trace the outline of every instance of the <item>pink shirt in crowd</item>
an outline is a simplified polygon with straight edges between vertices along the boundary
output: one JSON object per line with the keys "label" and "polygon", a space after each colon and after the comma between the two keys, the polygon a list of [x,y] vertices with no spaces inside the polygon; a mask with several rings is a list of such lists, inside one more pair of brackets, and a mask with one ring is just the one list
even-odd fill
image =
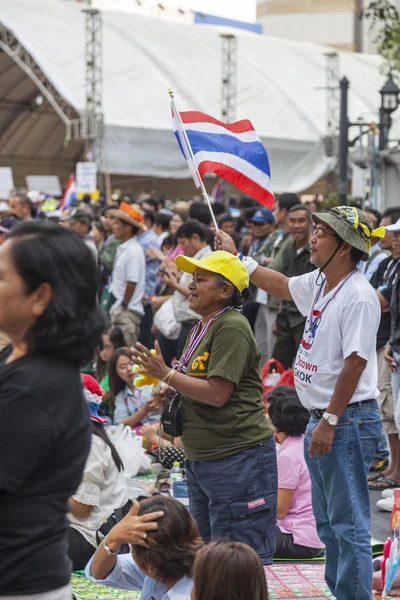
{"label": "pink shirt in crowd", "polygon": [[324,547],[317,534],[315,519],[313,513],[311,499],[311,483],[309,474],[304,457],[304,436],[299,437],[287,437],[282,444],[278,456],[278,488],[295,490],[290,508],[286,516],[282,519],[278,520],[278,525],[282,533],[292,534],[294,543],[311,548],[322,548]]}
{"label": "pink shirt in crowd", "polygon": [[181,246],[179,245],[175,246],[177,247],[171,249],[167,251],[167,256],[173,261],[180,255],[184,253],[184,252]]}

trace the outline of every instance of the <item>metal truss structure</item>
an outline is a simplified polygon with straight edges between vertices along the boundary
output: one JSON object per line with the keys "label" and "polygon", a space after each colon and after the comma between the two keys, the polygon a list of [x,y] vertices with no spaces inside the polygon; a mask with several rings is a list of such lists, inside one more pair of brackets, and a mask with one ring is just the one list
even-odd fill
{"label": "metal truss structure", "polygon": [[83,137],[86,141],[86,148],[87,154],[92,154],[92,159],[100,164],[102,157],[102,142],[104,134],[104,119],[102,109],[102,91],[103,86],[102,67],[102,56],[103,52],[102,33],[102,14],[96,9],[87,8],[83,11],[86,17],[85,24],[85,110],[83,116]]}
{"label": "metal truss structure", "polygon": [[0,50],[6,53],[34,83],[38,89],[38,93],[43,95],[66,126],[66,138],[73,136],[80,139],[80,119],[73,118],[75,111],[64,99],[48,79],[40,67],[29,53],[15,36],[4,24],[0,23]]}
{"label": "metal truss structure", "polygon": [[237,40],[235,36],[230,34],[221,34],[222,41],[221,68],[222,79],[221,96],[221,105],[222,119],[228,123],[234,122],[236,117],[237,91]]}
{"label": "metal truss structure", "polygon": [[94,160],[100,160],[104,126],[102,107],[102,17],[99,11],[87,8],[84,12],[86,16],[85,57],[86,72],[85,77],[86,105],[81,118],[76,118],[76,111],[62,96],[53,85],[35,60],[13,33],[4,24],[0,23],[0,50],[7,54],[12,60],[31,80],[36,86],[38,95],[42,95],[48,102],[65,125],[65,139],[67,143],[71,139],[86,141],[87,151],[92,153]]}
{"label": "metal truss structure", "polygon": [[339,78],[339,55],[335,52],[325,53],[326,59],[326,83],[325,87],[326,93],[326,107],[327,131],[325,151],[327,156],[337,156],[338,152],[339,119],[340,109]]}

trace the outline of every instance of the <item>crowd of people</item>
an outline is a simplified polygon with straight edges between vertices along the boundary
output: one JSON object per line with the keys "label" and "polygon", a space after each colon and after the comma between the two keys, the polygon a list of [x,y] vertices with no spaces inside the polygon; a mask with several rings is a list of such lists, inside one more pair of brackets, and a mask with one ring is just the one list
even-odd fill
{"label": "crowd of people", "polygon": [[[263,567],[277,558],[300,560],[326,556],[326,582],[337,600],[372,599],[372,571],[368,487],[385,492],[378,505],[391,512],[394,488],[400,487],[400,378],[399,264],[400,256],[400,207],[384,211],[341,206],[321,213],[316,206],[302,204],[295,193],[280,194],[272,212],[246,197],[212,205],[219,230],[214,230],[208,206],[197,200],[169,202],[160,196],[122,197],[110,206],[84,201],[58,215],[46,215],[23,191],[14,191],[0,222],[0,345],[1,401],[5,411],[3,445],[8,457],[0,471],[0,496],[5,496],[5,544],[0,543],[0,597],[37,594],[40,600],[68,598],[69,565],[65,550],[65,505],[69,510],[68,547],[74,570],[86,568],[87,577],[104,585],[142,590],[142,600],[183,598],[210,599],[221,597],[267,599]],[[168,469],[177,457],[186,474],[191,514],[178,501],[158,495],[131,507],[121,458],[106,433],[110,424],[127,426],[150,442],[149,452]],[[261,367],[272,358],[285,369],[293,368],[296,388],[275,387],[264,403]],[[160,431],[163,409],[168,405],[176,410],[174,433],[169,436]],[[126,515],[101,539],[97,533],[116,508]],[[29,499],[35,519],[29,526],[14,509]],[[160,384],[137,385],[137,369]],[[10,425],[24,413],[17,435]],[[35,554],[22,569],[21,564],[33,547]],[[39,563],[50,565],[42,578]]]}

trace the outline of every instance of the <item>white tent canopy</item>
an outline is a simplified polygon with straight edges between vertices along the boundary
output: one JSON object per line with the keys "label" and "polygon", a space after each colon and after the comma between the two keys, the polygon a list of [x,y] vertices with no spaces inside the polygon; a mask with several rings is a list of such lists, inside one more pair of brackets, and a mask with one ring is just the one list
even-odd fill
{"label": "white tent canopy", "polygon": [[[174,89],[177,106],[181,110],[198,110],[220,118],[221,58],[220,32],[216,27],[177,24],[132,14],[104,11],[104,81],[105,147],[108,170],[112,173],[158,177],[185,178],[190,176],[173,135],[169,104],[168,87]],[[249,118],[262,139],[270,158],[274,192],[303,190],[313,184],[332,167],[332,161],[324,155],[324,138],[326,134],[326,93],[325,88],[326,48],[238,31],[237,119]],[[81,112],[84,107],[84,16],[78,4],[62,0],[0,0],[0,22],[13,32],[20,42],[30,53],[57,90],[76,111]],[[380,102],[379,91],[384,82],[378,57],[340,52],[340,72],[351,81],[349,115],[353,121],[360,117],[367,121],[377,120],[377,110]],[[400,127],[394,125],[393,137],[400,137]]]}

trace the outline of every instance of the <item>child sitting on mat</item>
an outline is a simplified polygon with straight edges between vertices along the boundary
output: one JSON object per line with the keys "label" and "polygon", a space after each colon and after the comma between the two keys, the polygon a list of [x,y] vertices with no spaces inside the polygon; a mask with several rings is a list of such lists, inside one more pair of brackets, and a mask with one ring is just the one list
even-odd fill
{"label": "child sitting on mat", "polygon": [[145,385],[141,387],[135,387],[134,380],[136,376],[132,370],[133,364],[129,348],[120,348],[116,350],[109,363],[110,388],[115,398],[114,422],[115,426],[121,423],[130,427],[139,433],[144,423],[154,424],[160,420],[160,410],[153,401],[152,396],[154,389],[154,385]]}
{"label": "child sitting on mat", "polygon": [[[384,556],[380,556],[382,557],[376,558],[373,562],[374,569],[373,578],[373,582],[372,587],[374,591],[378,592],[382,592],[382,575],[380,563],[382,562]],[[392,585],[389,595],[391,597],[400,597],[400,574],[397,574],[394,579]]]}
{"label": "child sitting on mat", "polygon": [[276,535],[276,551],[273,558],[309,559],[323,555],[324,547],[318,536],[311,501],[311,483],[304,456],[304,435],[309,419],[309,413],[301,404],[294,388],[281,386],[272,390],[268,396],[268,416],[275,429],[275,438],[280,447],[277,461],[278,469],[278,504],[277,515],[278,519]]}

